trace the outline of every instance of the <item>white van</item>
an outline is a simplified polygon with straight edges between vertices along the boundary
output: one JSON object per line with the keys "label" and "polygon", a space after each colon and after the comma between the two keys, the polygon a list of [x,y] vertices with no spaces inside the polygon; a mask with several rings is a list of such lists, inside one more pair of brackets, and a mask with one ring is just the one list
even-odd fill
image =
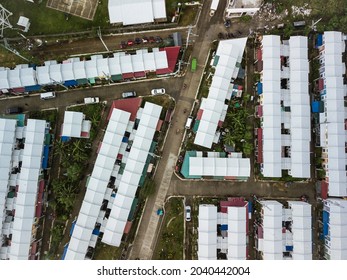
{"label": "white van", "polygon": [[56,97],[55,94],[55,92],[47,92],[45,93],[41,93],[40,95],[40,99],[42,100],[51,99]]}
{"label": "white van", "polygon": [[185,126],[186,129],[190,129],[191,128],[192,120],[193,122],[193,117],[191,116],[190,115],[187,119]]}

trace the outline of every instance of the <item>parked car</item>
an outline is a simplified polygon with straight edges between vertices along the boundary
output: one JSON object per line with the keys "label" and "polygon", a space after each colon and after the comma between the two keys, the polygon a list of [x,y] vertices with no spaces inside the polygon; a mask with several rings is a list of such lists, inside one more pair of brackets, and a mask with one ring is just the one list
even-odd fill
{"label": "parked car", "polygon": [[127,43],[125,41],[121,41],[120,45],[118,46],[122,49],[123,49],[127,47]]}
{"label": "parked car", "polygon": [[135,38],[135,44],[141,44],[142,43],[142,39],[140,38]]}
{"label": "parked car", "polygon": [[143,37],[142,39],[142,43],[148,43],[148,37]]}
{"label": "parked car", "polygon": [[164,88],[160,88],[158,89],[152,89],[151,92],[152,95],[161,95],[166,93],[164,92],[166,92]]}
{"label": "parked car", "polygon": [[128,39],[127,44],[129,46],[133,46],[134,45],[134,41],[132,39]]}
{"label": "parked car", "polygon": [[99,97],[87,97],[85,98],[84,99],[84,103],[86,104],[90,104],[99,103],[100,99],[99,101]]}
{"label": "parked car", "polygon": [[191,221],[191,208],[188,204],[186,207],[185,205],[185,220],[187,221]]}
{"label": "parked car", "polygon": [[7,114],[18,114],[23,112],[21,111],[23,111],[21,107],[9,107],[11,108],[7,108],[6,111]]}
{"label": "parked car", "polygon": [[155,38],[152,36],[150,36],[149,39],[149,43],[155,43]]}
{"label": "parked car", "polygon": [[230,19],[228,19],[224,22],[224,26],[227,28],[229,28],[231,26],[231,22]]}
{"label": "parked car", "polygon": [[123,98],[127,98],[136,97],[136,92],[134,91],[131,91],[127,92],[123,92],[122,95]]}
{"label": "parked car", "polygon": [[156,36],[155,39],[156,44],[157,43],[161,43],[163,41],[161,37],[160,36]]}

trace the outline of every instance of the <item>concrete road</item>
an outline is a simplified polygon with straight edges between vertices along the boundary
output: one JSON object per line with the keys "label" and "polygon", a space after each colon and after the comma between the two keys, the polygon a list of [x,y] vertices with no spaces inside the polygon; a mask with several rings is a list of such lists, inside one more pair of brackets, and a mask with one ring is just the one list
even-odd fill
{"label": "concrete road", "polygon": [[[197,28],[192,31],[196,36],[191,37],[194,41],[192,56],[197,58],[198,64],[197,71],[193,73],[188,70],[183,81],[187,86],[186,90],[182,88],[180,95],[176,99],[177,103],[175,113],[172,122],[172,127],[169,132],[161,160],[162,164],[158,164],[155,182],[158,188],[156,193],[149,198],[146,205],[138,231],[129,256],[130,259],[151,259],[154,252],[156,236],[158,232],[159,218],[155,211],[159,208],[163,206],[169,190],[177,157],[184,133],[184,126],[190,110],[195,100],[195,96],[198,90],[203,71],[204,65],[208,56],[211,43],[215,38],[218,33],[222,21],[223,9],[219,9],[212,19],[209,15],[211,0],[206,0],[204,3],[199,20],[197,24]],[[225,1],[221,1],[221,4]]]}
{"label": "concrete road", "polygon": [[183,82],[183,78],[161,78],[163,79],[145,80],[141,80],[124,83],[113,84],[82,89],[74,89],[56,93],[56,98],[47,100],[41,100],[39,94],[35,94],[27,96],[4,97],[0,99],[0,114],[5,113],[6,108],[17,106],[22,107],[24,111],[37,111],[42,109],[55,108],[61,108],[78,103],[82,103],[84,97],[92,97],[99,96],[101,101],[111,101],[117,98],[121,98],[122,92],[129,91],[136,91],[137,95],[140,96],[150,95],[151,88],[165,88],[168,95],[179,96],[180,88]]}

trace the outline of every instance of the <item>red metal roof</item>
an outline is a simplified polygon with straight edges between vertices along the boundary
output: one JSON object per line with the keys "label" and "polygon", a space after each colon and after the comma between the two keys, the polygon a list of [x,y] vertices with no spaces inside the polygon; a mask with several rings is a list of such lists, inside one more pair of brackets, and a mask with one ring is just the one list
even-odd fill
{"label": "red metal roof", "polygon": [[131,121],[135,121],[136,115],[139,108],[141,104],[142,100],[141,98],[129,98],[127,99],[121,99],[113,101],[108,117],[108,121],[110,119],[113,109],[115,108],[131,113],[130,119]]}
{"label": "red metal roof", "polygon": [[323,90],[324,88],[324,80],[323,79],[319,79],[318,82],[318,87],[319,91]]}
{"label": "red metal roof", "polygon": [[139,72],[134,72],[134,76],[137,78],[146,77],[146,73],[143,71]]}
{"label": "red metal roof", "polygon": [[262,60],[262,49],[258,48],[260,49],[257,49],[257,58],[258,60]]}
{"label": "red metal roof", "polygon": [[156,127],[156,131],[160,131],[163,123],[163,120],[159,120]]}
{"label": "red metal roof", "polygon": [[124,231],[125,234],[128,234],[130,231],[132,224],[132,222],[131,221],[127,221]]}
{"label": "red metal roof", "polygon": [[263,163],[263,144],[262,139],[263,135],[262,128],[258,128],[257,130],[258,144],[258,150],[257,163]]}
{"label": "red metal roof", "polygon": [[262,117],[263,115],[263,106],[262,105],[258,105],[257,108],[257,113],[258,117]]}
{"label": "red metal roof", "polygon": [[196,118],[197,120],[201,120],[202,114],[203,114],[203,110],[201,109],[199,109],[197,113],[197,117]]}
{"label": "red metal roof", "polygon": [[322,181],[321,184],[321,198],[323,199],[327,199],[328,195],[328,189],[329,183],[326,181]]}
{"label": "red metal roof", "polygon": [[159,75],[173,73],[175,69],[178,57],[180,50],[180,46],[176,46],[172,47],[167,47],[163,49],[166,51],[168,64],[168,68],[160,69],[159,68],[155,73]]}
{"label": "red metal roof", "polygon": [[123,73],[122,75],[123,79],[129,79],[134,78],[134,73]]}

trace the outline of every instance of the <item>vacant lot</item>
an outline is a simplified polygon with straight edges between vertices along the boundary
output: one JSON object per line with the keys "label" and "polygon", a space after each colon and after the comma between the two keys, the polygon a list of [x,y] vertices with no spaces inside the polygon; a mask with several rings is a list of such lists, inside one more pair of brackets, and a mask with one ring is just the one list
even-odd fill
{"label": "vacant lot", "polygon": [[[61,34],[72,32],[84,31],[92,29],[92,27],[109,27],[109,23],[107,23],[108,17],[107,2],[106,0],[102,0],[98,7],[93,21],[88,20],[75,16],[69,15],[63,12],[46,7],[47,1],[49,0],[43,0],[40,4],[23,1],[18,6],[18,1],[8,0],[2,0],[1,4],[13,14],[9,19],[14,28],[18,28],[17,23],[20,15],[29,18],[31,23],[30,28],[27,34],[30,35]],[[7,29],[5,32],[5,37],[18,37],[17,30],[11,30]]]}

